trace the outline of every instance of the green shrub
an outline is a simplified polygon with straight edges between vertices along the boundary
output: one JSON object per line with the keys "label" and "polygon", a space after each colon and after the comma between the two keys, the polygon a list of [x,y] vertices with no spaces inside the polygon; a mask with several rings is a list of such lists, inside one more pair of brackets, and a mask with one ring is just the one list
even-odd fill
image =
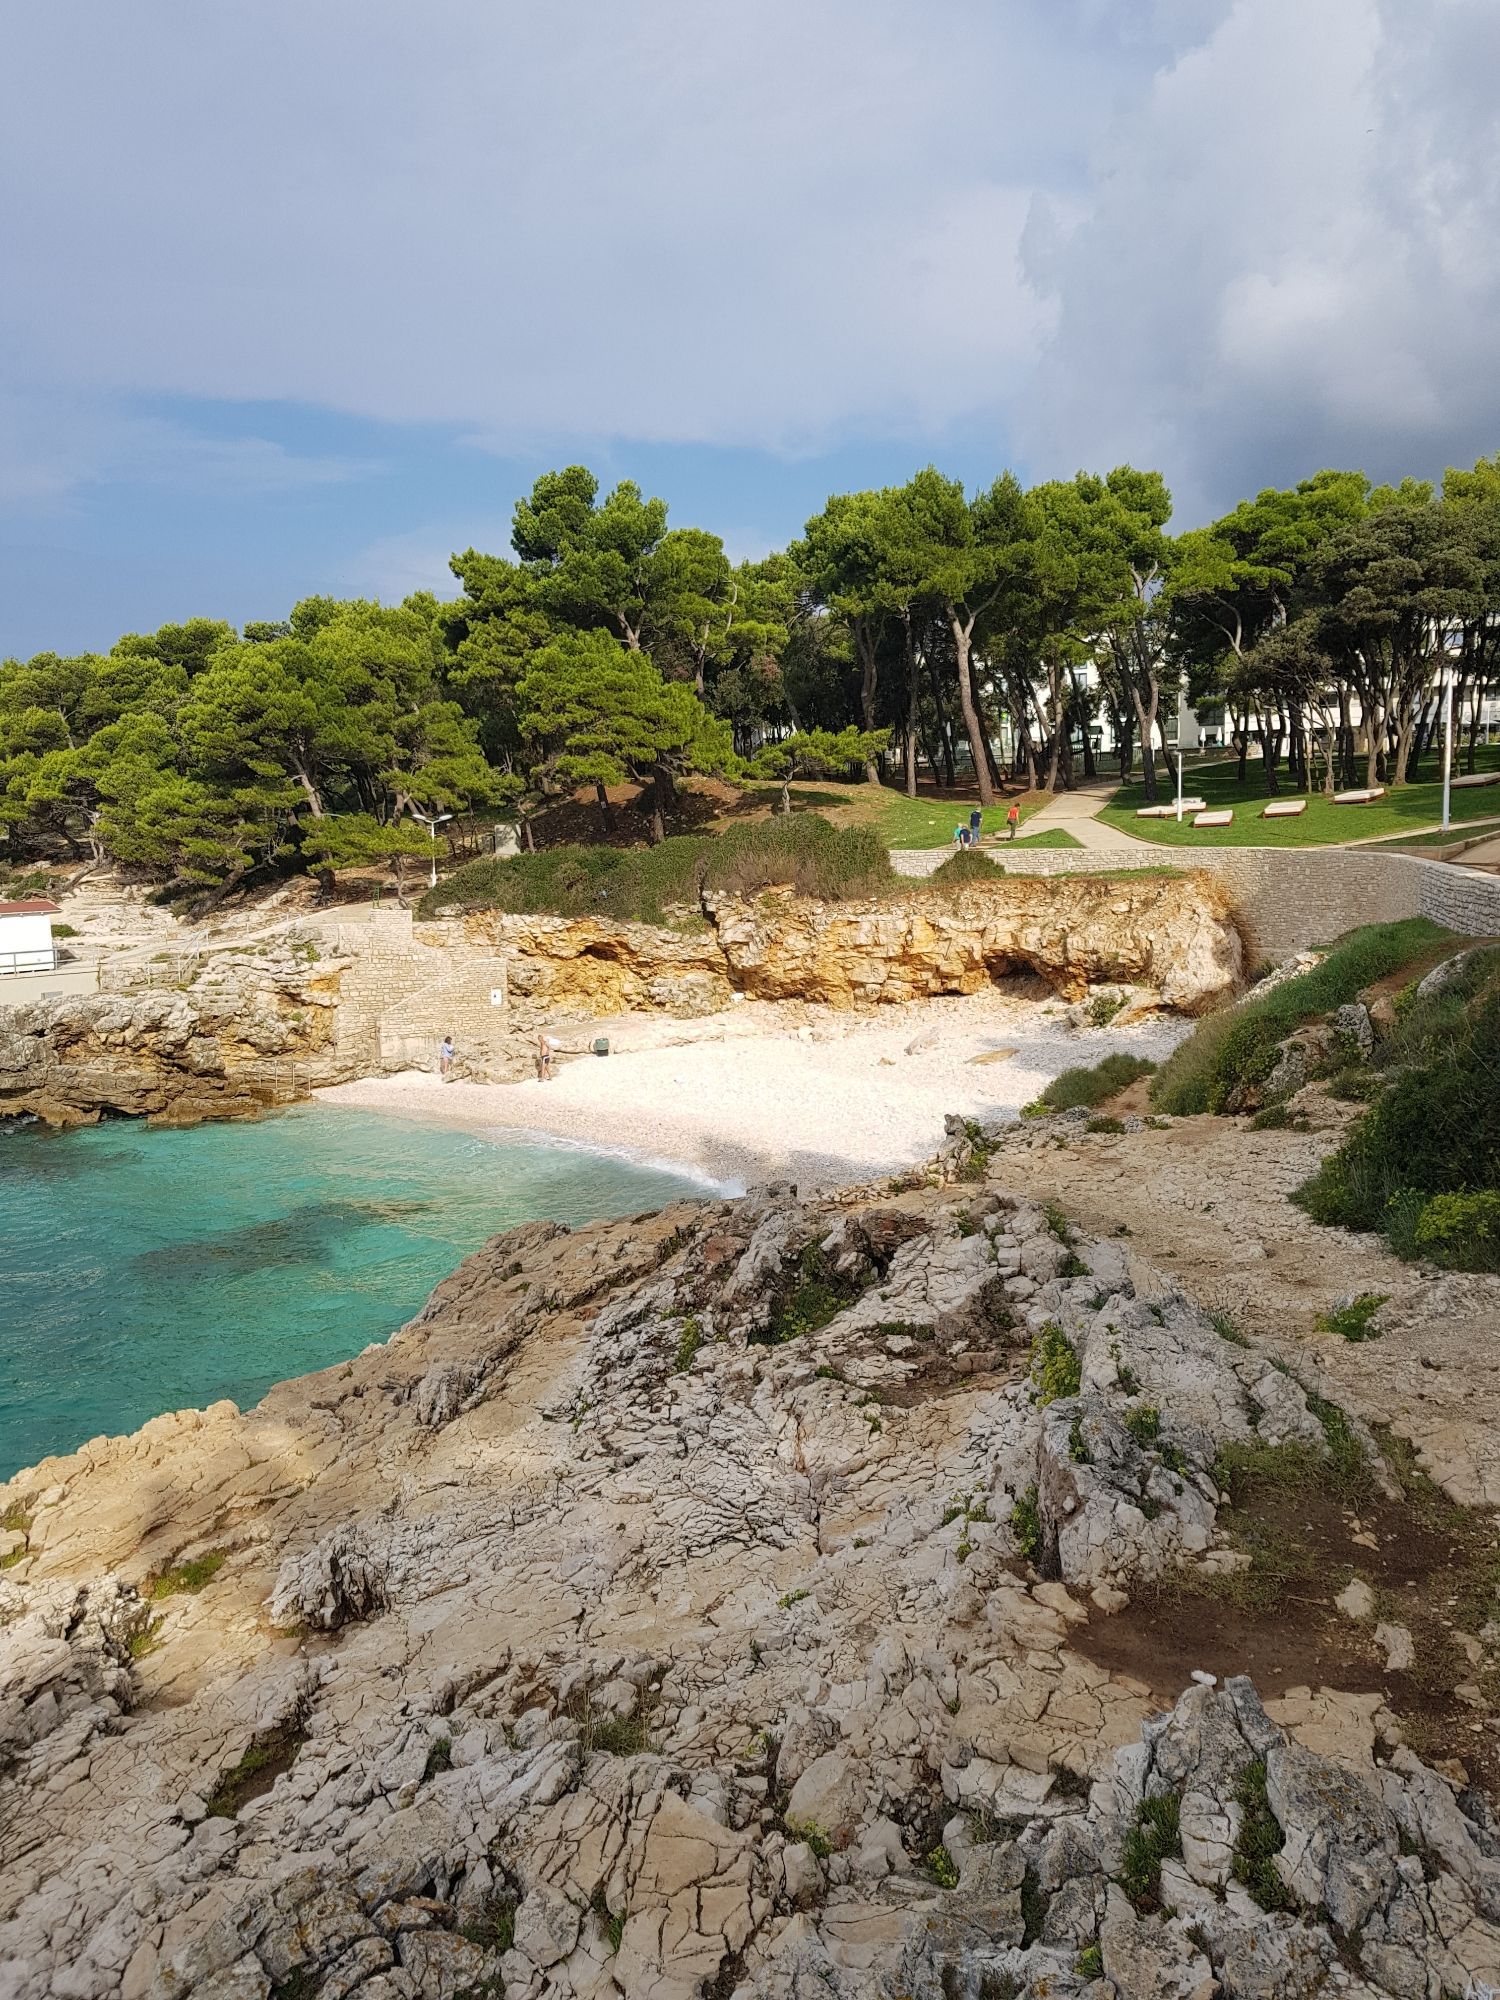
{"label": "green shrub", "polygon": [[[1500,975],[1492,970],[1478,992],[1443,993],[1415,1005],[1399,1032],[1401,1048],[1412,1055],[1337,1148],[1292,1196],[1316,1222],[1384,1232],[1399,1255],[1429,1256],[1453,1269],[1500,1270],[1500,1219],[1495,1191],[1500,1182]],[[1451,1198],[1435,1209],[1421,1241],[1417,1236],[1436,1197]]]}
{"label": "green shrub", "polygon": [[975,849],[961,849],[956,851],[938,867],[928,879],[935,886],[942,888],[956,888],[978,883],[992,882],[1005,876],[1005,868],[987,855]]}
{"label": "green shrub", "polygon": [[1435,1262],[1469,1270],[1500,1270],[1500,1189],[1490,1188],[1474,1192],[1461,1191],[1433,1196],[1422,1205],[1412,1232],[1415,1247]]}
{"label": "green shrub", "polygon": [[1010,1519],[1011,1534],[1021,1556],[1035,1568],[1039,1565],[1043,1547],[1042,1526],[1039,1507],[1039,1492],[1037,1484],[1033,1480],[1016,1500]]}
{"label": "green shrub", "polygon": [[418,913],[429,917],[451,907],[495,909],[518,914],[592,915],[659,924],[671,914],[696,911],[704,889],[751,895],[771,885],[790,884],[797,892],[829,900],[880,893],[897,881],[886,849],[870,826],[835,827],[817,814],[806,813],[738,823],[719,835],[674,836],[646,849],[569,845],[501,860],[477,860],[464,864],[423,897]]}
{"label": "green shrub", "polygon": [[689,1370],[702,1342],[701,1325],[695,1315],[683,1319],[674,1361],[675,1372],[683,1373]]}
{"label": "green shrub", "polygon": [[828,1861],[832,1852],[832,1843],[827,1833],[816,1821],[809,1819],[800,1821],[787,1821],[787,1831],[792,1839],[804,1843],[819,1861]]}
{"label": "green shrub", "polygon": [[1141,1406],[1126,1412],[1123,1425],[1141,1449],[1153,1449],[1157,1444],[1160,1432],[1160,1414],[1158,1409],[1152,1406]]}
{"label": "green shrub", "polygon": [[859,1285],[832,1270],[816,1242],[803,1249],[797,1269],[797,1281],[783,1291],[764,1330],[752,1333],[748,1340],[755,1345],[779,1345],[825,1327],[859,1295]]}
{"label": "green shrub", "polygon": [[926,1869],[931,1879],[940,1889],[949,1890],[957,1888],[959,1880],[959,1870],[945,1845],[940,1843],[927,1854],[925,1861]]}
{"label": "green shrub", "polygon": [[1254,1115],[1250,1122],[1250,1129],[1257,1131],[1284,1129],[1293,1124],[1293,1114],[1285,1103],[1276,1102],[1266,1106]]}
{"label": "green shrub", "polygon": [[1081,1362],[1077,1351],[1061,1328],[1054,1322],[1048,1321],[1034,1339],[1031,1354],[1032,1399],[1041,1408],[1057,1400],[1077,1396],[1081,1387]]}
{"label": "green shrub", "polygon": [[1079,1954],[1075,1964],[1075,1972],[1087,1981],[1103,1977],[1103,1961],[1102,1948],[1096,1943],[1084,1948]]}
{"label": "green shrub", "polygon": [[1055,1110],[1065,1110],[1082,1107],[1090,1108],[1115,1095],[1140,1077],[1151,1073],[1156,1066],[1147,1059],[1124,1053],[1115,1053],[1090,1066],[1071,1068],[1064,1071],[1046,1085],[1041,1094],[1041,1101]]}
{"label": "green shrub", "polygon": [[815,813],[804,813],[736,824],[722,834],[706,839],[702,872],[704,888],[749,895],[771,885],[790,884],[797,892],[827,901],[874,895],[897,883],[887,850],[873,827],[864,824],[836,827]]}
{"label": "green shrub", "polygon": [[1423,917],[1364,927],[1341,939],[1317,966],[1258,997],[1254,994],[1237,1006],[1206,1017],[1160,1068],[1151,1087],[1152,1103],[1173,1116],[1222,1111],[1235,1091],[1262,1083],[1276,1065],[1278,1045],[1297,1028],[1354,999],[1362,989],[1395,972],[1444,937],[1443,929]]}

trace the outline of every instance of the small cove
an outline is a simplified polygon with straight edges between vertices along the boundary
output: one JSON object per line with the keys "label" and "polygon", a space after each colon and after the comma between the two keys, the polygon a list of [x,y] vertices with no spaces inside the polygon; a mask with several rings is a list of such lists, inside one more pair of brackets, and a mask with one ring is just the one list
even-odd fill
{"label": "small cove", "polygon": [[101,1434],[129,1432],[157,1413],[229,1398],[248,1408],[274,1383],[343,1360],[402,1325],[457,1262],[491,1235],[530,1219],[553,1218],[570,1224],[657,1207],[679,1195],[705,1193],[702,1180],[619,1156],[503,1135],[489,1136],[377,1113],[312,1105],[264,1121],[154,1131],[134,1121],[112,1121],[59,1136],[29,1126],[0,1132],[0,1477]]}

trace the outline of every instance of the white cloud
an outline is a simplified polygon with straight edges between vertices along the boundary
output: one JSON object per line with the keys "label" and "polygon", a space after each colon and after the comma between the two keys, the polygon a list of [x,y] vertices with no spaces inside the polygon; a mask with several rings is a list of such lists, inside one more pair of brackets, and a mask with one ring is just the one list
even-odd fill
{"label": "white cloud", "polygon": [[1058,329],[1044,357],[1023,437],[1038,459],[1056,470],[1125,459],[1166,466],[1188,517],[1225,504],[1260,483],[1292,480],[1328,463],[1359,464],[1378,474],[1431,469],[1500,445],[1500,374],[1493,365],[1500,285],[1500,133],[1491,85],[1500,51],[1500,18],[1493,7],[1452,0],[1238,0],[1209,39],[1158,74],[1149,93],[1102,136],[1090,214],[1065,240],[1028,238],[1028,270],[1055,301]]}
{"label": "white cloud", "polygon": [[[653,1],[637,9],[577,0],[538,10],[487,0],[333,0],[316,8],[275,0],[241,11],[174,5],[123,11],[111,0],[82,0],[67,10],[37,9],[15,27],[10,68],[24,80],[0,133],[0,170],[23,195],[0,221],[0,330],[29,380],[106,391],[302,401],[386,419],[465,423],[515,446],[568,434],[795,446],[874,421],[938,425],[989,403],[1033,351],[1042,320],[1016,253],[1036,163],[1058,155],[1040,101],[1057,56],[1027,0],[939,0],[920,20],[896,0]],[[1102,101],[1102,63],[1074,64],[1079,104]]]}
{"label": "white cloud", "polygon": [[1500,9],[1487,0],[898,0],[559,1],[540,9],[512,0],[261,0],[253,9],[78,0],[16,15],[6,49],[13,88],[0,134],[0,342],[12,395],[63,420],[30,428],[1,483],[34,506],[124,463],[150,479],[253,494],[363,471],[254,438],[227,443],[122,417],[136,399],[165,396],[309,404],[388,422],[449,425],[502,453],[565,456],[574,440],[697,442],[807,453],[855,438],[899,438],[936,453],[952,435],[1019,446],[1035,473],[1132,460],[1164,465],[1190,514],[1336,458],[1388,471],[1500,443],[1500,133],[1491,82],[1500,64]]}

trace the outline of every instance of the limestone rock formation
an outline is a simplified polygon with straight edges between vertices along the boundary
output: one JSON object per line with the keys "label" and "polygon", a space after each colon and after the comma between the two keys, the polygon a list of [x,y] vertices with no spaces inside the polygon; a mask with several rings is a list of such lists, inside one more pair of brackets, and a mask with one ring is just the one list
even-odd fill
{"label": "limestone rock formation", "polygon": [[[742,1996],[985,1996],[1412,1996],[1500,1978],[1500,1832],[1475,1797],[1404,1749],[1341,1756],[1269,1716],[1248,1681],[1192,1685],[1162,1714],[1141,1682],[1095,1665],[1073,1638],[1155,1575],[1220,1555],[1222,1444],[1329,1451],[1328,1408],[1110,1240],[1091,1240],[990,1180],[968,1131],[920,1184],[804,1201],[787,1185],[574,1230],[533,1223],[473,1255],[390,1343],[274,1392],[256,1410],[184,1413],[20,1473],[0,1495],[19,1542],[0,1588],[0,1962],[6,2000],[285,2000],[285,1996]],[[191,1563],[212,1552],[222,1564],[195,1593]],[[1374,1449],[1354,1425],[1341,1448]]]}
{"label": "limestone rock formation", "polygon": [[1242,948],[1222,887],[1202,877],[1019,877],[946,894],[930,892],[891,902],[823,904],[793,898],[710,898],[707,905],[736,987],[760,999],[805,998],[846,1006],[975,991],[1007,973],[1032,969],[1066,999],[1078,1000],[1096,983],[1125,982],[1147,989],[1164,1005],[1192,1015],[1233,998],[1242,979]]}
{"label": "limestone rock formation", "polygon": [[30,1114],[56,1125],[90,1122],[106,1111],[181,1123],[248,1115],[306,1094],[311,1084],[335,1081],[350,1073],[335,1054],[338,963],[315,963],[289,948],[262,954],[222,954],[189,984],[44,1001],[0,1011],[0,1116]]}
{"label": "limestone rock formation", "polygon": [[975,992],[1013,971],[1035,970],[1064,998],[1079,999],[1095,984],[1128,983],[1152,1002],[1195,1015],[1235,995],[1243,975],[1243,948],[1221,885],[1209,878],[1180,874],[1012,878],[947,894],[924,886],[896,899],[828,904],[774,892],[752,899],[717,894],[704,898],[708,926],[678,930],[608,921],[481,913],[466,919],[466,932],[486,949],[511,952],[513,994],[591,1013],[656,1008],[688,1016],[723,1006],[734,992],[766,1000],[799,999],[849,1007]]}

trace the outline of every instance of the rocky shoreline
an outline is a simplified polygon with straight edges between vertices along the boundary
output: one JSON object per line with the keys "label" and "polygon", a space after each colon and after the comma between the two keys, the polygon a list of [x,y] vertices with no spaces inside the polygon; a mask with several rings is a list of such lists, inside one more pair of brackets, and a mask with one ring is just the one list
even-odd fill
{"label": "rocky shoreline", "polygon": [[1205,878],[1145,873],[1055,882],[1016,877],[945,893],[922,886],[887,901],[826,904],[773,891],[754,899],[713,896],[676,926],[482,912],[436,921],[391,937],[389,921],[342,922],[338,912],[287,917],[283,935],[242,944],[209,935],[189,954],[176,926],[173,950],[104,968],[105,992],[0,1009],[0,1113],[66,1125],[118,1113],[177,1123],[252,1116],[330,1085],[435,1064],[440,1037],[457,1029],[469,1076],[510,1082],[532,1074],[537,1034],[567,1020],[579,1028],[623,1014],[690,1021],[737,1002],[807,1004],[851,1015],[942,996],[978,996],[1015,974],[1033,974],[1064,1002],[1095,994],[1123,1024],[1163,1010],[1194,1016],[1233,996],[1244,982],[1244,945],[1222,889]]}
{"label": "rocky shoreline", "polygon": [[[1482,1785],[1496,1633],[1463,1629],[1462,1687],[1363,1665],[1380,1651],[1359,1610],[1315,1603],[1320,1680],[1299,1686],[1100,1665],[1105,1635],[1161,1599],[1176,1627],[1262,1578],[1274,1470],[1378,1579],[1404,1508],[1425,1505],[1399,1459],[1317,1381],[1213,1316],[1123,1237],[1086,1234],[1007,1175],[1012,1139],[955,1119],[942,1155],[903,1183],[806,1201],[787,1185],[574,1231],[533,1223],[472,1256],[390,1344],[273,1392],[256,1410],[186,1413],[29,1470],[0,1491],[0,1944],[8,1995],[220,2000],[492,1994],[1054,1996],[1409,1996],[1500,1978],[1500,1829]],[[1447,1575],[1435,1555],[1404,1611],[1418,1652]]]}

